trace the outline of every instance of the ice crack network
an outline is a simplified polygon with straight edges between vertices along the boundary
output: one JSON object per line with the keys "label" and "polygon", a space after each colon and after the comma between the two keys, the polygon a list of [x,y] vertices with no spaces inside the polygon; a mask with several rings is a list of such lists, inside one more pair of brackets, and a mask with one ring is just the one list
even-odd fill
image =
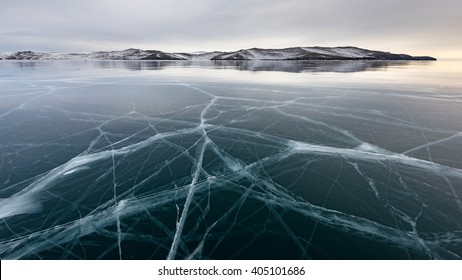
{"label": "ice crack network", "polygon": [[60,72],[49,65],[41,71],[12,68],[13,76],[2,76],[0,95],[0,258],[7,259],[240,259],[256,258],[323,259],[368,258],[391,259],[460,259],[462,255],[462,157],[461,95],[392,87],[378,88],[374,85],[349,87],[344,84],[314,86],[308,82],[295,85],[253,81],[238,82],[233,77],[207,80],[206,75],[225,70],[221,68],[203,69],[205,77],[191,77],[174,67],[162,73],[163,65],[156,65],[152,71],[108,71],[111,62],[79,72],[79,65]]}

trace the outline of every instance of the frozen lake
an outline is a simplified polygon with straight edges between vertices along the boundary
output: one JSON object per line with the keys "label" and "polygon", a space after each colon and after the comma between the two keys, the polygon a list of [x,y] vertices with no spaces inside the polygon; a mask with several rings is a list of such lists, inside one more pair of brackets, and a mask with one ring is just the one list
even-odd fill
{"label": "frozen lake", "polygon": [[462,71],[460,61],[416,62],[219,62],[55,61],[0,61],[0,259],[361,259],[462,259]]}

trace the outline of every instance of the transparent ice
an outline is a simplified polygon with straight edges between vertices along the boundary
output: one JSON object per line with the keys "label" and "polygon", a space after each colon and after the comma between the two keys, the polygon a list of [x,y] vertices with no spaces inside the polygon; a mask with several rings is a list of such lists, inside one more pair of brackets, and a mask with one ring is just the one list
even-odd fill
{"label": "transparent ice", "polygon": [[431,63],[390,63],[358,62],[303,63],[243,62],[200,64],[157,62],[0,62],[0,258],[7,259],[370,259],[460,259],[462,254],[462,86],[450,74],[426,80],[442,69]]}

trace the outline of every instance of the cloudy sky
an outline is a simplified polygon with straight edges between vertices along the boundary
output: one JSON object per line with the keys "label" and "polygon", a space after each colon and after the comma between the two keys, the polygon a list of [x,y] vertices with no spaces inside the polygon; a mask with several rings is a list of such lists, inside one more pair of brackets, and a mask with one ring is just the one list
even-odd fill
{"label": "cloudy sky", "polygon": [[371,49],[408,53],[414,55],[430,55],[438,57],[462,57],[462,0],[383,0],[379,1],[365,0],[70,0],[0,0],[0,53],[22,50],[70,52],[75,51],[118,50],[129,48],[156,49],[167,51],[200,51],[222,50],[227,51],[250,47],[273,48],[296,46],[356,46]]}

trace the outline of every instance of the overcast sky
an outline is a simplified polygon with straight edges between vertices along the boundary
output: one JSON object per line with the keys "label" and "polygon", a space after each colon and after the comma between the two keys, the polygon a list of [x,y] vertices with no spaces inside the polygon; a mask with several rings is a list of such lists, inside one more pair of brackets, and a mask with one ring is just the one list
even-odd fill
{"label": "overcast sky", "polygon": [[70,52],[75,51],[120,50],[128,48],[157,49],[169,52],[178,51],[221,50],[228,51],[251,47],[274,48],[297,46],[355,46],[372,49],[407,53],[413,55],[430,55],[438,57],[462,57],[462,0],[384,0],[380,1],[366,0],[71,0],[0,0],[0,53],[22,50]]}

